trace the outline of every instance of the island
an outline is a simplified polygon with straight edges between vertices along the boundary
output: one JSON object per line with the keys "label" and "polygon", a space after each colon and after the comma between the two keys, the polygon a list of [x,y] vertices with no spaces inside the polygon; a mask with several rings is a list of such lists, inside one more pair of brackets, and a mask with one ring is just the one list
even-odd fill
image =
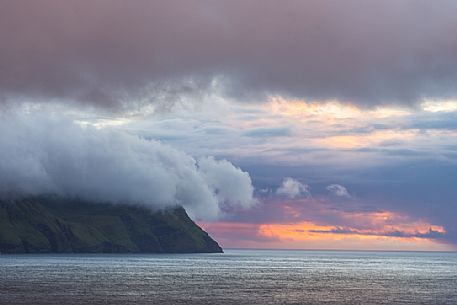
{"label": "island", "polygon": [[190,219],[183,207],[177,207],[160,210],[153,210],[145,206],[94,202],[73,198],[66,198],[55,195],[10,199],[0,199],[0,253],[222,253],[222,248],[209,235]]}

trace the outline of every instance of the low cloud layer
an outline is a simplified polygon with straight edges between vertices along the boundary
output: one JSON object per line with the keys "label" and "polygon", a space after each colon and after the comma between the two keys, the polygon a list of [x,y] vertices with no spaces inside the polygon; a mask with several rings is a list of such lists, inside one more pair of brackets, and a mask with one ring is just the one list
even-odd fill
{"label": "low cloud layer", "polygon": [[108,131],[77,125],[65,118],[57,118],[48,114],[44,116],[9,112],[0,114],[0,193],[4,196],[23,194],[28,195],[54,193],[69,196],[75,196],[90,200],[141,204],[157,208],[180,205],[184,206],[192,216],[203,219],[214,219],[223,214],[225,210],[235,208],[247,208],[255,204],[250,176],[226,160],[216,160],[211,157],[194,158],[182,152],[155,141],[146,140],[123,132]]}
{"label": "low cloud layer", "polygon": [[457,42],[455,37],[457,1],[445,0],[438,3],[426,0],[380,1],[349,0],[345,1],[286,1],[262,0],[244,1],[168,0],[164,1],[76,0],[63,1],[55,0],[18,1],[7,0],[0,3],[0,89],[2,100],[15,100],[19,97],[64,100],[111,108],[159,101],[167,105],[187,95],[214,89],[215,83],[222,83],[226,94],[239,97],[255,97],[276,94],[314,99],[336,99],[368,105],[383,103],[411,104],[424,97],[456,97],[457,57]]}

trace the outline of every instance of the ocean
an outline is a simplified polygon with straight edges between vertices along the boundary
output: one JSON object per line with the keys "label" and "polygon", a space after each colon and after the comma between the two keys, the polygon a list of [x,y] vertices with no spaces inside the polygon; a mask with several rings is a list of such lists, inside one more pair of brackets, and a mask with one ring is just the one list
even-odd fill
{"label": "ocean", "polygon": [[226,250],[225,254],[82,254],[0,255],[0,304],[188,304],[375,304],[457,304],[457,253],[415,252],[303,251],[281,250]]}

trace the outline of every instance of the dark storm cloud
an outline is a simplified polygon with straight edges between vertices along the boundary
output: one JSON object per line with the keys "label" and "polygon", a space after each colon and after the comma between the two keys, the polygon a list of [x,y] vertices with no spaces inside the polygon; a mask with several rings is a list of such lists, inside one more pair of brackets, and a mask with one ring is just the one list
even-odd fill
{"label": "dark storm cloud", "polygon": [[263,0],[241,1],[173,1],[121,1],[113,0],[91,1],[87,0],[69,1],[45,0],[27,1],[7,0],[0,3],[0,93],[3,100],[12,100],[16,97],[53,98],[75,101],[106,107],[129,105],[133,101],[141,103],[158,100],[166,104],[185,94],[209,90],[215,77],[224,83],[225,93],[244,98],[275,94],[321,99],[332,98],[355,101],[367,105],[384,102],[411,103],[424,96],[453,97],[457,96],[457,38],[455,34],[457,2],[451,0],[436,2],[421,0],[349,1],[283,1]]}

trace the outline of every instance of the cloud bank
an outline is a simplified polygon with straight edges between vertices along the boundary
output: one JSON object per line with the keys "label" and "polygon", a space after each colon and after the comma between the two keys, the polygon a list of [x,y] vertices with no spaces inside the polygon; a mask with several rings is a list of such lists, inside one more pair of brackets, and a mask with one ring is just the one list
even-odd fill
{"label": "cloud bank", "polygon": [[198,0],[181,1],[171,0],[148,1],[92,0],[47,0],[25,1],[7,0],[0,3],[0,90],[3,100],[14,100],[17,96],[73,101],[103,107],[117,107],[139,103],[161,101],[167,104],[185,95],[212,89],[215,80],[223,81],[226,95],[250,97],[276,94],[315,99],[336,99],[368,105],[383,103],[411,104],[424,97],[455,97],[457,93],[455,82],[457,75],[457,41],[454,37],[457,20],[454,13],[457,9],[457,1],[443,0],[438,4],[425,0],[404,0],[367,1],[361,0],[333,1],[312,0],[279,2],[272,0],[235,1],[231,0],[214,1]]}
{"label": "cloud bank", "polygon": [[21,113],[13,114],[9,112],[0,114],[0,192],[2,196],[21,194],[29,195],[55,193],[66,196],[76,196],[84,199],[147,205],[153,208],[164,208],[170,206],[182,205],[191,215],[201,219],[214,219],[223,214],[225,210],[232,208],[247,208],[255,204],[254,191],[249,175],[226,160],[217,160],[211,157],[194,158],[159,142],[147,140],[123,132],[85,127],[76,124],[64,117],[58,118],[49,114],[44,116]]}

